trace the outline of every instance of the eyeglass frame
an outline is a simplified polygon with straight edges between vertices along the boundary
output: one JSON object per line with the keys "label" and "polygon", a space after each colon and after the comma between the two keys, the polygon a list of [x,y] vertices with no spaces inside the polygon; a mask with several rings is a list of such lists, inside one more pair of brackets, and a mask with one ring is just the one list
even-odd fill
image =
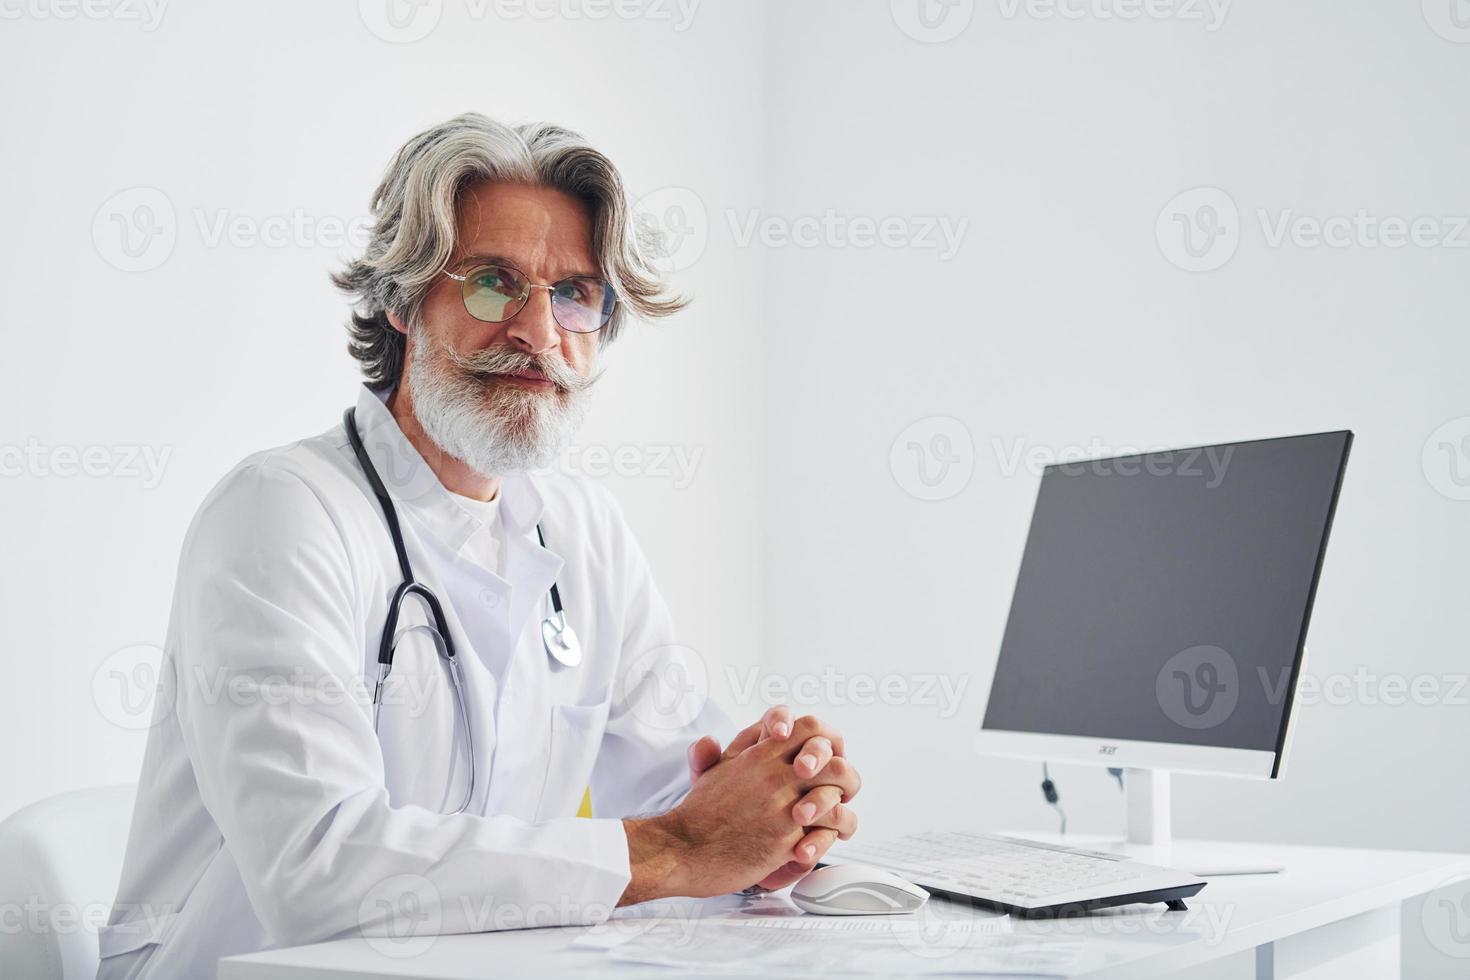
{"label": "eyeglass frame", "polygon": [[[461,300],[468,315],[480,322],[495,323],[508,323],[515,319],[529,304],[533,289],[542,288],[551,291],[563,283],[579,279],[595,280],[613,293],[613,305],[597,328],[587,331],[574,330],[565,326],[556,315],[553,292],[551,308],[553,320],[561,331],[582,336],[590,336],[598,333],[604,329],[616,313],[621,300],[611,282],[599,276],[576,275],[568,276],[549,284],[532,282],[527,274],[512,262],[488,257],[472,257],[461,261],[465,263],[472,263],[464,275],[455,274],[447,265],[440,270],[444,275],[461,284]],[[468,301],[463,292],[463,284],[469,280],[471,273],[483,267],[505,267],[515,272],[526,281],[526,292],[518,309],[510,316],[503,320],[482,320],[469,310]]]}

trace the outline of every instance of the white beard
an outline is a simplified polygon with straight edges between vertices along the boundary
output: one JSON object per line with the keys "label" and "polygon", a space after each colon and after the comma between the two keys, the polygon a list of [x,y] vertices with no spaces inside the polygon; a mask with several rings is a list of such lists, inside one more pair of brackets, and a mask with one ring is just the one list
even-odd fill
{"label": "white beard", "polygon": [[[485,381],[453,362],[467,357],[436,348],[423,329],[414,328],[413,343],[406,362],[414,414],[426,435],[443,451],[487,478],[549,467],[579,429],[586,412],[588,379],[578,389],[533,390],[507,382]],[[535,357],[502,350],[500,357],[516,358],[522,365],[536,363]],[[560,364],[547,367],[547,375],[554,375],[554,367],[561,367],[570,377],[570,369]]]}

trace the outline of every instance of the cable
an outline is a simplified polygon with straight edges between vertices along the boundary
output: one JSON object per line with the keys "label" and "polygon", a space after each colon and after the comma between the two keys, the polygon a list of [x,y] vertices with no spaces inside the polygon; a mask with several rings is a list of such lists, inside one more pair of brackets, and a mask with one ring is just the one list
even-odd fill
{"label": "cable", "polygon": [[1065,838],[1067,825],[1067,818],[1064,810],[1059,804],[1059,796],[1055,784],[1050,778],[1048,764],[1043,761],[1043,780],[1041,787],[1046,802],[1056,810],[1060,819],[1060,834]]}
{"label": "cable", "polygon": [[[1060,819],[1060,832],[1062,836],[1066,836],[1067,818],[1064,810],[1059,803],[1059,794],[1054,781],[1050,778],[1048,763],[1043,762],[1043,780],[1041,784],[1041,788],[1046,802],[1055,809]],[[1109,767],[1106,771],[1117,781],[1120,792],[1125,790],[1123,768]]]}

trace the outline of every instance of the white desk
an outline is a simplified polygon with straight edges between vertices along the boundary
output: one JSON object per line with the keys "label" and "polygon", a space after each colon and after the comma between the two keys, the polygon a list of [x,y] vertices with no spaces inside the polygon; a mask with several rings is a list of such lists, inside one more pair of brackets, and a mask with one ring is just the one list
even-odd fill
{"label": "white desk", "polygon": [[[1182,975],[1201,978],[1254,977],[1260,980],[1399,977],[1401,903],[1470,875],[1470,855],[1207,842],[1210,849],[1269,852],[1287,864],[1285,874],[1214,878],[1190,903],[1190,912],[1165,912],[1161,906],[1132,906],[1070,921],[1012,923],[1014,934],[1033,932],[1073,938],[1083,946],[1084,959],[1069,975],[1104,980]],[[701,972],[611,962],[598,953],[566,948],[584,929],[568,928],[436,937],[417,955],[399,960],[383,954],[363,939],[351,939],[222,959],[218,980],[379,980],[383,978],[432,978],[436,980],[479,980],[486,977],[699,976]],[[1449,955],[1465,956],[1466,973],[1470,973],[1470,941],[1440,926],[1427,907],[1423,924],[1416,914],[1408,927],[1428,930],[1430,942]],[[941,914],[968,914],[946,903]],[[768,980],[765,971],[753,970],[751,976]]]}

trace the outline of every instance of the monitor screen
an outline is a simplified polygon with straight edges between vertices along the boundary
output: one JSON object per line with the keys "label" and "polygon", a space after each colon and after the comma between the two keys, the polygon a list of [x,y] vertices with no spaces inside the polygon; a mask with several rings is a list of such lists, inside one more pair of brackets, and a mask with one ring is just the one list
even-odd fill
{"label": "monitor screen", "polygon": [[1047,466],[1042,477],[984,720],[984,729],[1272,751],[1279,753],[1321,562],[1352,435],[1343,431]]}

